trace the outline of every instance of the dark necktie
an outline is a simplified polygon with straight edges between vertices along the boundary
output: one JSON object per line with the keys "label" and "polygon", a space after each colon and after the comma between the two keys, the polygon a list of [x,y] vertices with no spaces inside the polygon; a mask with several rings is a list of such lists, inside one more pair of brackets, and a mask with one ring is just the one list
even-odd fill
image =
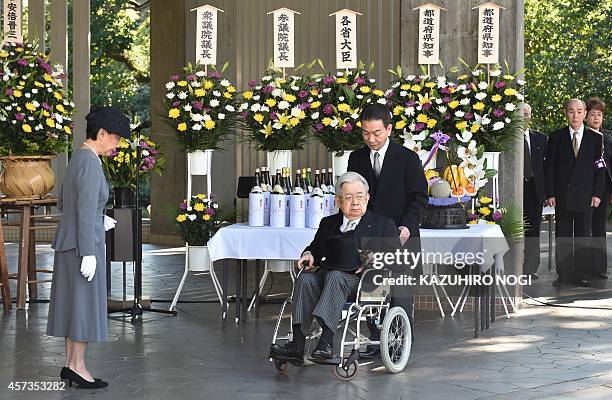
{"label": "dark necktie", "polygon": [[528,144],[527,139],[528,138],[524,137],[524,176],[527,180],[528,179],[533,177],[532,163],[530,151],[530,148]]}

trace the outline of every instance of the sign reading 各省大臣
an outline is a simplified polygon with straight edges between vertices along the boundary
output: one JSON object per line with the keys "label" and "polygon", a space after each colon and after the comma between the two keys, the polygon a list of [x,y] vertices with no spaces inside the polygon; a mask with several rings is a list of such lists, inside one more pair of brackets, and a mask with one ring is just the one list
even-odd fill
{"label": "sign reading \u5404\u7701\u5927\u81e3", "polygon": [[336,39],[336,63],[337,69],[353,69],[357,68],[357,44],[356,25],[357,15],[361,15],[363,14],[347,9],[343,9],[329,15],[331,16],[335,16],[335,31],[334,35]]}

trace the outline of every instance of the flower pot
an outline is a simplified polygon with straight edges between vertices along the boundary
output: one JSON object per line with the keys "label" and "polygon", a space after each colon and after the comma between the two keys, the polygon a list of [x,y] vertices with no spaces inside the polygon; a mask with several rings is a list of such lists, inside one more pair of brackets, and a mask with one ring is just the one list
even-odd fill
{"label": "flower pot", "polygon": [[0,157],[2,168],[0,172],[0,191],[9,197],[23,199],[30,199],[43,198],[53,189],[55,181],[53,169],[52,171],[49,161],[56,156],[44,156],[12,156]]}
{"label": "flower pot", "polygon": [[340,176],[348,170],[348,163],[350,155],[353,151],[344,151],[342,155],[338,155],[338,152],[332,152],[332,164],[333,176],[336,178]]}
{"label": "flower pot", "polygon": [[485,151],[483,155],[486,161],[486,168],[489,169],[493,169],[497,171],[499,170],[499,164],[500,152],[493,152]]}
{"label": "flower pot", "polygon": [[131,188],[113,187],[114,207],[117,208],[129,208],[132,206],[134,198],[134,193]]}
{"label": "flower pot", "polygon": [[191,246],[187,245],[188,259],[188,269],[192,271],[210,271],[212,262],[211,261],[208,246]]}
{"label": "flower pot", "polygon": [[204,150],[198,150],[194,152],[187,153],[188,159],[188,173],[192,175],[209,175],[211,170],[211,166],[212,156],[214,150],[210,149]]}
{"label": "flower pot", "polygon": [[267,164],[271,174],[275,174],[277,169],[281,169],[284,167],[292,168],[292,150],[279,150],[267,152]]}

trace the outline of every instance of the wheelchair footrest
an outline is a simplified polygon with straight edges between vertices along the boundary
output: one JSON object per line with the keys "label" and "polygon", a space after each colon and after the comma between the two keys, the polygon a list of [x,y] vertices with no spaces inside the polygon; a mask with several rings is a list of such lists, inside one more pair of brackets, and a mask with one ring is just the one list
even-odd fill
{"label": "wheelchair footrest", "polygon": [[339,356],[335,355],[333,357],[329,359],[321,358],[308,358],[308,360],[321,365],[338,365],[342,364],[342,360]]}

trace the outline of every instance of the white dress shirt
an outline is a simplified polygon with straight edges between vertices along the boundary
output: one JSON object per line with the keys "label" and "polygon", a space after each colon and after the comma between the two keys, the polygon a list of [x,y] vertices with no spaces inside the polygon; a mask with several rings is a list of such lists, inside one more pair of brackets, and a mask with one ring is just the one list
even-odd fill
{"label": "white dress shirt", "polygon": [[378,152],[380,156],[380,162],[381,170],[384,162],[384,158],[389,145],[390,140],[388,137],[386,142],[382,147],[382,148],[376,151],[375,150],[371,150],[370,154],[370,158],[372,169],[374,169],[374,165],[375,153]]}
{"label": "white dress shirt", "polygon": [[[340,231],[344,233],[355,229],[359,223],[361,219],[361,217],[358,218],[351,221],[345,216],[343,216],[343,222],[341,226],[340,227]],[[347,229],[352,222],[352,225],[350,225],[350,229],[347,230]]]}

